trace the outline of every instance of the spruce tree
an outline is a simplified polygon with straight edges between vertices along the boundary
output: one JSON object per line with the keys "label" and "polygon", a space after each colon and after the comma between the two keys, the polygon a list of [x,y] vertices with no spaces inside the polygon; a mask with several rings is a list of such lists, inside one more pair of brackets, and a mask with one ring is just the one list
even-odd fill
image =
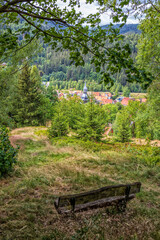
{"label": "spruce tree", "polygon": [[130,93],[130,90],[126,85],[123,89],[123,96],[125,97],[129,97]]}
{"label": "spruce tree", "polygon": [[47,98],[50,100],[53,105],[57,102],[58,102],[58,96],[57,91],[56,91],[54,86],[52,82],[51,82],[47,88],[46,89],[46,93],[45,93]]}
{"label": "spruce tree", "polygon": [[94,103],[93,99],[92,98],[90,102],[86,104],[85,109],[85,114],[83,118],[82,117],[80,122],[79,122],[77,130],[78,134],[79,137],[85,140],[90,140],[97,141],[101,140],[102,136],[104,132],[106,120],[105,122],[105,114],[104,109],[100,106]]}
{"label": "spruce tree", "polygon": [[68,122],[65,115],[63,114],[65,113],[58,111],[60,112],[57,112],[54,116],[52,120],[51,126],[48,131],[50,139],[51,138],[59,137],[63,136],[66,136],[68,134],[69,128]]}
{"label": "spruce tree", "polygon": [[121,142],[128,142],[130,140],[131,134],[131,125],[130,127],[131,122],[130,117],[127,111],[125,110],[123,110],[118,113],[117,112],[116,120],[114,125],[114,129],[115,135],[119,138],[117,139]]}
{"label": "spruce tree", "polygon": [[44,102],[44,98],[41,89],[41,81],[40,76],[38,70],[36,66],[34,66],[30,69],[28,62],[24,62],[24,66],[19,76],[18,83],[17,97],[16,106],[16,112],[15,117],[17,124],[21,126],[26,125],[38,125],[43,123],[43,113],[42,109]]}

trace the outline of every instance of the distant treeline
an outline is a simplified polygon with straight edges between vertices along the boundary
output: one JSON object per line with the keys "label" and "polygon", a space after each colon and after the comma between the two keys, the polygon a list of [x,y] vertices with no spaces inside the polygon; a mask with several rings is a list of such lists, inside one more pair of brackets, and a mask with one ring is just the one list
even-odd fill
{"label": "distant treeline", "polygon": [[[90,63],[91,56],[89,53],[85,58],[85,65],[81,66],[75,67],[74,62],[72,65],[69,54],[69,51],[65,50],[61,52],[57,52],[49,46],[41,41],[42,48],[40,52],[34,57],[33,64],[36,64],[40,72],[41,78],[42,76],[42,81],[52,81],[56,89],[65,89],[74,88],[78,90],[82,90],[85,80],[87,83],[88,89],[94,91],[104,91],[108,90],[108,86],[105,86],[102,82],[100,85],[101,78],[101,74],[96,72],[94,65]],[[123,26],[120,32],[125,36],[122,44],[129,44],[132,52],[131,57],[135,59],[137,52],[137,48],[136,48],[139,36],[138,24],[128,24]],[[126,83],[126,77],[124,71],[122,71],[113,76],[115,80],[115,85],[112,90],[123,91],[123,87],[127,85],[127,86],[131,92],[144,92],[139,83]],[[22,19],[18,25],[11,24],[11,29],[16,30],[21,27],[22,29],[24,22]],[[19,36],[19,41],[22,41],[26,34]],[[108,24],[101,27],[104,28],[108,28]],[[114,28],[119,27],[120,24],[116,24]],[[49,27],[52,23],[47,23]]]}
{"label": "distant treeline", "polygon": [[[68,51],[57,52],[51,49],[51,47],[43,44],[41,53],[35,58],[34,62],[39,69],[42,77],[42,81],[52,81],[57,89],[64,89],[75,88],[78,90],[82,90],[85,81],[87,81],[89,90],[96,91],[105,91],[109,88],[103,84],[104,83],[100,84],[101,77],[100,73],[97,73],[93,64],[90,63],[90,59],[91,57],[89,53],[85,58],[85,65],[76,67],[74,64],[71,64]],[[122,89],[127,83],[127,85],[131,92],[143,92],[143,90],[140,85],[141,84],[135,83],[130,83],[132,84],[126,82],[126,77],[123,71],[119,73],[115,74],[114,79],[115,77],[115,84],[119,86],[118,91],[122,91]],[[132,52],[131,56],[134,60],[137,53],[137,49],[136,47],[138,40],[139,35],[135,33],[130,34],[126,34],[123,43],[129,44]],[[137,29],[137,25],[133,27],[133,28]],[[128,30],[132,28],[128,26]]]}
{"label": "distant treeline", "polygon": [[[120,31],[121,34],[132,33],[140,34],[138,33],[142,32],[138,29],[138,25],[140,24],[127,24],[123,26]],[[120,26],[120,24],[115,24],[114,26],[115,28],[119,28]],[[102,29],[104,29],[108,27],[108,25],[104,25],[103,24]]]}

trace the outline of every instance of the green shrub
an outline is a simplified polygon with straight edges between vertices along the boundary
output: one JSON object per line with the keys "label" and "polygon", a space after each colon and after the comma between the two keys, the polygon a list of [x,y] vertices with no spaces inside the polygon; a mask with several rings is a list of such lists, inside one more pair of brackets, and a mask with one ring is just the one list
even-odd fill
{"label": "green shrub", "polygon": [[141,162],[142,162],[146,165],[152,167],[153,167],[158,164],[160,163],[160,148],[156,147],[153,147],[148,145],[144,146],[140,146],[132,147],[130,145],[127,147],[127,151],[133,154],[134,158],[135,158]]}
{"label": "green shrub", "polygon": [[13,167],[13,164],[16,163],[17,159],[17,149],[16,149],[11,145],[8,134],[8,130],[6,128],[2,127],[0,127],[0,177],[5,175],[11,171]]}
{"label": "green shrub", "polygon": [[35,130],[34,133],[35,135],[40,136],[47,136],[47,130],[46,129],[43,129],[39,130]]}

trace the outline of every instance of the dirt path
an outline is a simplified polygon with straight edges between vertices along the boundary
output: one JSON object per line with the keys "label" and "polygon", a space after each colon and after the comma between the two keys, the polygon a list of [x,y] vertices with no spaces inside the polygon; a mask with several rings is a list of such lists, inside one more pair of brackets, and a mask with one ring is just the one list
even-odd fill
{"label": "dirt path", "polygon": [[11,131],[9,139],[10,139],[11,143],[14,146],[12,147],[16,147],[17,145],[17,141],[24,140],[31,140],[36,141],[43,140],[47,140],[47,136],[42,132],[42,134],[37,134],[37,133],[48,129],[45,127],[24,127],[22,128],[17,128]]}
{"label": "dirt path", "polygon": [[[144,139],[132,138],[132,142],[137,144],[140,145],[147,145],[148,143],[148,142]],[[149,144],[152,146],[155,146],[160,147],[160,141],[158,140],[152,140],[154,141],[150,141]]]}

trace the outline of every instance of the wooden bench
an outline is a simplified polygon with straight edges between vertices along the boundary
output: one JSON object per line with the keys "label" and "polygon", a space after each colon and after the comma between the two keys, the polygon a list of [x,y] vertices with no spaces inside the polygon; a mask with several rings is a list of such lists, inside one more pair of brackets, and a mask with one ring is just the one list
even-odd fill
{"label": "wooden bench", "polygon": [[125,210],[127,201],[128,201],[134,198],[136,193],[140,192],[141,183],[139,182],[135,182],[135,183],[123,185],[116,185],[104,187],[96,190],[91,191],[78,194],[61,196],[55,200],[54,204],[56,209],[59,214],[66,213],[84,211],[84,210],[115,205],[119,211],[123,211]]}

